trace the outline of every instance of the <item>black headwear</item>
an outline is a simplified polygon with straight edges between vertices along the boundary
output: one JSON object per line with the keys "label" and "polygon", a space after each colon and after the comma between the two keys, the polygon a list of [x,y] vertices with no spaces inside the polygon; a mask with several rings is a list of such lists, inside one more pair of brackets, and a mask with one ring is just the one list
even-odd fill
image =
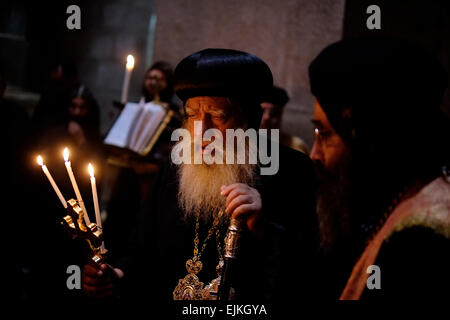
{"label": "black headwear", "polygon": [[[371,191],[361,187],[361,193],[372,193],[380,195],[382,191],[391,196],[398,191],[400,186],[405,186],[415,179],[429,179],[441,173],[441,166],[450,160],[450,149],[447,144],[450,139],[450,127],[448,118],[439,108],[447,83],[447,73],[438,61],[419,46],[397,40],[382,38],[362,38],[341,41],[328,47],[310,64],[309,71],[312,91],[321,105],[333,127],[352,151],[353,177],[355,181],[367,179],[371,182]],[[362,194],[357,195],[363,199]]]}
{"label": "black headwear", "polygon": [[309,67],[311,89],[325,112],[332,126],[351,150],[351,206],[357,220],[362,223],[372,219],[379,220],[381,214],[392,201],[398,192],[418,181],[425,182],[441,174],[442,166],[450,157],[448,145],[450,127],[445,117],[440,110],[440,105],[447,82],[446,72],[439,62],[420,47],[403,41],[376,37],[344,40],[333,44],[322,51]]}
{"label": "black headwear", "polygon": [[290,99],[287,93],[284,89],[277,86],[273,86],[272,90],[267,94],[266,99],[265,101],[268,102],[272,103],[277,106],[281,108],[285,108],[283,107],[288,103]]}
{"label": "black headwear", "polygon": [[[447,75],[444,69],[437,60],[430,55],[422,47],[395,39],[389,39],[380,37],[343,40],[333,44],[322,51],[314,60],[309,67],[311,90],[321,105],[334,128],[347,142],[351,141],[355,136],[362,135],[366,138],[372,134],[378,138],[385,136],[389,138],[402,131],[414,128],[419,124],[421,128],[427,123],[426,119],[436,118],[447,83]],[[350,109],[349,117],[343,116],[343,112],[346,108]]]}
{"label": "black headwear", "polygon": [[273,87],[273,82],[272,73],[266,63],[259,58],[251,54],[240,51],[228,49],[205,49],[192,54],[182,60],[175,69],[175,91],[179,98],[185,103],[189,98],[199,96],[220,96],[233,98],[238,100],[243,112],[247,119],[249,127],[258,128],[261,120],[262,112],[260,105],[264,100],[264,95]]}

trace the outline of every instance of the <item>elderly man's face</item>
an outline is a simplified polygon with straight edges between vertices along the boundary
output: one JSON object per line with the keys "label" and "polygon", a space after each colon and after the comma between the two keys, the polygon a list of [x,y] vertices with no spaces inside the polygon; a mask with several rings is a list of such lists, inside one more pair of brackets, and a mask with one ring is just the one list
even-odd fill
{"label": "elderly man's face", "polygon": [[[222,97],[199,96],[188,99],[185,106],[187,118],[188,116],[187,126],[190,131],[192,137],[194,137],[194,121],[201,122],[202,126],[202,136],[205,131],[212,128],[217,129],[221,132],[224,138],[226,135],[226,129],[237,128],[242,125],[240,114],[237,108],[231,104],[229,99]],[[205,148],[208,143],[204,143],[203,148]]]}
{"label": "elderly man's face", "polygon": [[[225,199],[220,193],[221,186],[236,183],[240,183],[251,184],[254,179],[255,171],[255,165],[249,164],[227,164],[224,159],[223,164],[215,164],[209,165],[205,163],[199,164],[181,164],[178,171],[179,177],[179,202],[187,217],[194,215],[202,219],[207,220],[218,213],[224,206]],[[237,106],[228,99],[223,97],[217,97],[201,96],[188,99],[185,106],[186,112],[188,119],[185,126],[190,132],[192,138],[194,139],[194,122],[200,122],[202,126],[202,136],[207,129],[216,129],[220,131],[224,139],[226,138],[226,129],[235,129],[239,128],[246,129],[246,124]],[[212,142],[206,141],[202,141],[202,152],[205,153],[206,146]],[[223,219],[227,219],[228,215],[223,215]],[[223,149],[227,148],[224,142]]]}

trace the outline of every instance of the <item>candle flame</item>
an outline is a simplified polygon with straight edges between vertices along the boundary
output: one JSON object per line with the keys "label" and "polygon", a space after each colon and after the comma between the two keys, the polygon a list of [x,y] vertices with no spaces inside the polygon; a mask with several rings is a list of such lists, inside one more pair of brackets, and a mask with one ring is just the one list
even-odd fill
{"label": "candle flame", "polygon": [[90,177],[94,177],[94,169],[91,163],[89,163],[88,166],[88,170]]}
{"label": "candle flame", "polygon": [[43,158],[39,155],[37,158],[37,162],[41,167],[43,164]]}
{"label": "candle flame", "polygon": [[69,151],[67,147],[65,147],[63,153],[64,161],[68,161],[69,159]]}
{"label": "candle flame", "polygon": [[127,58],[127,62],[126,67],[129,71],[130,70],[134,68],[134,57],[132,55],[128,55]]}

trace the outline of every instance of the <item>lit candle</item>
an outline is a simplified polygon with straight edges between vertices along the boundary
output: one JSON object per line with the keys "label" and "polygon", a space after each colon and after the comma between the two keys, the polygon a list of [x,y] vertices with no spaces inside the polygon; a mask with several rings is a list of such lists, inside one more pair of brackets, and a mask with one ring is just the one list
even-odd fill
{"label": "lit candle", "polygon": [[40,155],[37,157],[37,161],[38,163],[41,167],[45,175],[46,175],[52,186],[57,195],[64,207],[65,208],[67,208],[67,204],[62,194],[51,175],[46,165],[44,165],[42,157]]}
{"label": "lit candle", "polygon": [[122,92],[121,102],[124,104],[126,103],[128,98],[128,94],[131,76],[131,73],[134,67],[134,57],[131,55],[127,55],[127,60],[125,74],[123,85]]}
{"label": "lit candle", "polygon": [[75,192],[76,197],[80,206],[84,213],[84,220],[86,225],[89,226],[90,222],[83,200],[73,173],[69,159],[69,151],[67,147],[63,150],[63,155],[65,163],[66,168],[71,182]]}
{"label": "lit candle", "polygon": [[[88,167],[88,171],[90,176],[92,192],[94,205],[95,212],[96,222],[98,228],[102,229],[102,224],[100,212],[99,204],[96,185],[96,180],[94,174],[94,170],[93,165],[89,163]],[[102,242],[101,249],[101,253],[105,252],[104,242]]]}

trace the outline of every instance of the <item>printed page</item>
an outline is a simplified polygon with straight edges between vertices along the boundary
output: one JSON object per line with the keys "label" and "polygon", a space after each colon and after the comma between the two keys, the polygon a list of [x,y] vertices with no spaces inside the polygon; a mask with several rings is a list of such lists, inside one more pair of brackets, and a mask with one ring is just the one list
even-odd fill
{"label": "printed page", "polygon": [[107,144],[123,148],[127,148],[128,136],[133,126],[134,121],[139,114],[141,109],[138,103],[134,103],[128,102],[125,107],[113,125],[104,141],[105,144]]}
{"label": "printed page", "polygon": [[143,151],[150,140],[157,130],[165,115],[167,111],[161,106],[157,104],[150,102],[144,106],[142,114],[140,115],[139,128],[139,134],[136,141],[131,147],[132,150],[139,153]]}

